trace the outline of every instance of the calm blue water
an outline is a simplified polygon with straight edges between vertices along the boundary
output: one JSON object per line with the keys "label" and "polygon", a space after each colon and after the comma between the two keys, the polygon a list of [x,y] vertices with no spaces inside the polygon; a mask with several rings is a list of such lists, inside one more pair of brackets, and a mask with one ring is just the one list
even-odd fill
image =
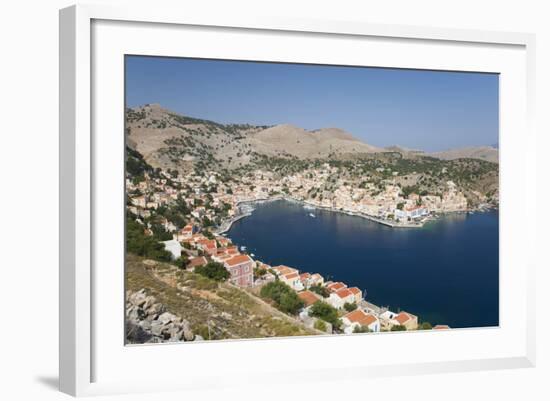
{"label": "calm blue water", "polygon": [[[283,201],[260,204],[252,215],[235,223],[227,235],[237,244],[247,246],[248,251],[255,254],[255,258],[272,265],[283,264],[298,268],[302,272],[317,272],[330,279],[340,281],[367,291],[366,299],[380,306],[388,306],[393,310],[402,309],[418,315],[421,320],[436,324],[448,324],[454,328],[467,327],[497,326],[499,321],[498,308],[498,212],[450,215],[419,229],[394,229],[361,218],[323,210],[305,210],[302,205]],[[315,213],[316,218],[308,217],[309,212]]]}

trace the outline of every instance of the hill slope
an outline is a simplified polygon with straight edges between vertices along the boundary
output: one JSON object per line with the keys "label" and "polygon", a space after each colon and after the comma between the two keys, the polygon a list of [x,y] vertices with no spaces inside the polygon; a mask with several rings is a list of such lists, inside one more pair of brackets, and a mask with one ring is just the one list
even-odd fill
{"label": "hill slope", "polygon": [[293,159],[346,159],[388,152],[397,152],[407,158],[414,158],[428,156],[446,160],[465,158],[478,159],[498,163],[498,149],[491,147],[474,147],[431,153],[396,146],[380,148],[367,144],[345,131],[337,128],[326,128],[310,131],[296,126],[285,124],[273,126],[264,126],[245,124],[222,124],[212,121],[183,116],[163,108],[158,105],[152,104],[126,110],[127,145],[140,153],[149,164],[155,168],[172,169],[184,172],[207,166],[211,169],[236,169],[266,158]]}
{"label": "hill slope", "polygon": [[278,155],[291,155],[301,159],[308,158],[325,158],[331,155],[340,155],[350,153],[368,153],[379,152],[378,148],[367,144],[355,138],[350,134],[342,130],[335,128],[328,128],[312,131],[308,131],[301,128],[290,125],[279,125],[263,130],[251,135],[251,142],[255,150],[259,153],[273,156]]}
{"label": "hill slope", "polygon": [[470,158],[483,160],[495,163],[498,163],[499,159],[499,152],[496,148],[488,146],[484,146],[480,147],[471,147],[456,149],[449,150],[440,152],[437,152],[426,154],[430,156],[435,157],[446,160],[451,160],[463,158]]}
{"label": "hill slope", "polygon": [[225,283],[218,283],[199,275],[181,270],[174,266],[141,258],[127,253],[126,266],[126,291],[135,292],[144,289],[147,294],[153,296],[173,314],[189,322],[191,330],[205,339],[234,339],[321,334],[317,331],[307,328],[298,321],[284,314],[247,291]]}
{"label": "hill slope", "polygon": [[362,154],[382,151],[355,138],[350,134],[338,128],[327,128],[311,131],[290,125],[262,126],[243,124],[220,124],[212,121],[197,119],[179,115],[157,105],[146,105],[133,109],[128,109],[126,113],[127,145],[142,154],[147,162],[153,166],[168,169],[189,170],[199,163],[207,164],[212,168],[237,168],[254,161],[260,156],[305,159],[335,157],[348,154]]}

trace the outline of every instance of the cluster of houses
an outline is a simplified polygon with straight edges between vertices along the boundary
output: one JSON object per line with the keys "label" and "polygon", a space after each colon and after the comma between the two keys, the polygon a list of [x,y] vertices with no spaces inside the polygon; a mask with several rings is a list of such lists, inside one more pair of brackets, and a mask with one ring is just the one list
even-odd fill
{"label": "cluster of houses", "polygon": [[[310,315],[311,308],[317,301],[322,301],[332,306],[341,313],[342,328],[344,333],[351,334],[358,328],[374,332],[389,330],[394,326],[403,326],[408,330],[414,330],[418,328],[418,318],[414,315],[404,311],[397,313],[386,311],[380,313],[371,308],[364,301],[362,291],[356,287],[348,287],[345,283],[337,281],[326,281],[319,273],[301,273],[298,269],[285,265],[271,266],[255,260],[247,254],[240,252],[237,246],[233,245],[229,239],[219,235],[209,238],[198,232],[193,224],[189,224],[176,232],[172,240],[164,242],[166,249],[170,251],[175,259],[180,257],[182,252],[187,252],[190,256],[187,269],[193,271],[196,267],[206,265],[210,260],[222,264],[230,274],[229,282],[237,286],[244,288],[263,285],[272,281],[279,280],[293,289],[304,303],[304,307],[298,317],[307,325],[313,327],[317,319]],[[315,286],[324,288],[328,296],[324,297],[311,288]],[[255,279],[254,274],[255,267],[264,273]],[[354,305],[355,309],[349,312],[346,308],[347,304]],[[332,327],[325,322],[328,332],[332,332]]]}
{"label": "cluster of houses", "polygon": [[190,256],[187,268],[192,271],[197,267],[206,265],[211,260],[221,264],[227,269],[230,274],[229,282],[240,287],[251,287],[254,283],[254,268],[257,264],[249,255],[240,253],[237,246],[233,245],[230,240],[222,236],[216,236],[213,238],[208,238],[201,233],[196,232],[196,225],[189,224],[184,227],[173,234],[173,239],[168,241],[164,241],[165,248],[170,251],[174,259],[179,258],[183,252],[187,252]]}
{"label": "cluster of houses", "polygon": [[[230,274],[229,282],[242,288],[258,286],[278,279],[294,290],[305,305],[299,316],[306,324],[314,324],[315,319],[308,315],[311,308],[318,301],[326,302],[340,312],[344,333],[350,333],[359,328],[375,332],[389,330],[395,326],[403,326],[410,331],[418,328],[418,318],[407,312],[396,313],[369,308],[360,289],[341,282],[326,282],[319,273],[303,273],[289,266],[269,266],[240,251],[230,240],[220,235],[206,237],[199,229],[204,218],[215,219],[218,206],[226,206],[224,216],[230,219],[240,214],[238,205],[242,202],[267,199],[274,193],[288,192],[293,197],[314,205],[386,218],[391,214],[395,220],[406,222],[423,218],[432,211],[450,211],[466,209],[466,199],[451,181],[447,182],[447,191],[441,196],[410,194],[404,198],[400,186],[387,182],[381,191],[373,192],[375,188],[370,184],[359,187],[343,182],[330,194],[311,199],[311,189],[317,188],[336,171],[327,164],[316,170],[299,173],[279,179],[269,172],[258,171],[247,177],[241,177],[239,183],[232,183],[230,188],[220,181],[216,172],[202,176],[174,177],[163,171],[160,177],[151,178],[146,175],[145,180],[135,184],[128,178],[126,182],[129,195],[128,209],[140,218],[154,216],[156,224],[160,224],[167,232],[172,233],[173,239],[163,244],[176,260],[184,251],[189,257],[188,269],[206,265],[210,260],[222,264]],[[190,210],[187,220],[192,222],[179,228],[163,216],[155,214],[156,209],[182,199],[182,188],[187,188],[183,199]],[[327,291],[311,291],[312,286],[322,286]],[[146,234],[153,235],[150,225],[143,228]],[[255,279],[254,269],[264,273]],[[357,305],[356,309],[350,311],[346,304]],[[200,188],[211,188],[208,192]],[[318,293],[328,294],[325,298]]]}
{"label": "cluster of houses", "polygon": [[[381,185],[367,180],[360,185],[338,177],[331,192],[322,189],[327,180],[333,180],[339,170],[324,163],[320,168],[311,169],[281,178],[276,177],[273,173],[259,170],[246,176],[239,177],[239,182],[232,182],[230,187],[224,183],[217,172],[209,172],[202,176],[189,175],[184,177],[174,177],[163,171],[160,177],[151,178],[146,175],[145,180],[135,185],[128,177],[126,184],[129,193],[138,192],[130,198],[129,210],[140,217],[150,217],[151,211],[175,201],[183,193],[171,184],[190,189],[183,198],[191,210],[190,216],[198,220],[206,218],[214,222],[217,217],[215,209],[223,205],[227,205],[224,218],[230,219],[239,214],[238,205],[242,202],[267,199],[275,194],[287,194],[293,198],[315,206],[402,222],[421,220],[431,213],[444,212],[465,211],[468,207],[467,199],[452,181],[446,182],[446,190],[440,195],[427,194],[422,196],[415,193],[404,195],[401,187],[392,179],[385,179]],[[211,188],[207,195],[205,188]]]}

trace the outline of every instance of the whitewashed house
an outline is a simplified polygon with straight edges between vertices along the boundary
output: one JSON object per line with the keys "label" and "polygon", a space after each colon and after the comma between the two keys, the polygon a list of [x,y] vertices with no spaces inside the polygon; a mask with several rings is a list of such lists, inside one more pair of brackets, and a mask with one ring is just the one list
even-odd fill
{"label": "whitewashed house", "polygon": [[381,327],[379,319],[373,314],[367,313],[360,309],[357,309],[351,312],[350,312],[342,317],[342,321],[344,326],[344,331],[347,335],[353,333],[356,328],[361,327],[366,327],[369,331],[374,332],[379,332]]}

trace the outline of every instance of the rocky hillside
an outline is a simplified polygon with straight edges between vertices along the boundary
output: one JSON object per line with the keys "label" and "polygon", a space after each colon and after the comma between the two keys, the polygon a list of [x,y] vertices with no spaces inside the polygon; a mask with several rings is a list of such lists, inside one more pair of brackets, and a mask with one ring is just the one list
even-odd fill
{"label": "rocky hillside", "polygon": [[204,338],[195,335],[191,329],[188,321],[167,311],[165,305],[158,303],[155,297],[148,295],[146,289],[142,289],[136,292],[128,291],[126,295],[126,337],[127,343],[134,344],[186,341],[199,341]]}
{"label": "rocky hillside", "polygon": [[427,157],[431,157],[443,160],[472,159],[482,160],[494,163],[499,163],[499,153],[498,148],[491,146],[469,147],[429,153],[419,150],[410,149],[399,146],[391,146],[384,148],[386,151],[399,153],[407,158]]}
{"label": "rocky hillside", "polygon": [[465,159],[463,158],[478,159],[483,160],[495,163],[498,163],[499,159],[499,152],[497,148],[490,146],[484,146],[480,147],[472,147],[448,150],[446,151],[430,153],[429,156],[435,157],[446,160]]}
{"label": "rocky hillside", "polygon": [[270,156],[285,155],[291,155],[301,159],[324,158],[331,156],[342,155],[350,153],[372,153],[382,151],[380,149],[362,142],[348,133],[338,128],[326,128],[312,131],[308,131],[298,127],[290,125],[278,125],[261,131],[250,137],[254,150],[258,153]]}
{"label": "rocky hillside", "polygon": [[321,334],[316,330],[307,328],[302,323],[279,311],[250,292],[225,283],[218,283],[203,276],[182,270],[172,265],[145,259],[127,253],[126,265],[127,315],[127,336],[129,342],[143,342],[233,339]]}
{"label": "rocky hillside", "polygon": [[311,131],[290,125],[262,126],[243,124],[234,124],[226,125],[211,121],[182,116],[153,104],[126,110],[127,145],[144,156],[145,160],[154,167],[186,171],[197,165],[206,165],[210,168],[238,168],[255,161],[260,157],[293,158],[318,158],[337,157],[348,154],[361,154],[378,152],[383,150],[362,142],[345,131],[335,128],[327,128]]}
{"label": "rocky hillside", "polygon": [[409,159],[432,157],[443,160],[476,159],[498,163],[498,149],[491,147],[474,147],[431,153],[396,146],[380,148],[367,144],[338,128],[326,128],[310,131],[291,125],[261,126],[245,124],[222,124],[212,121],[183,116],[154,104],[149,104],[126,111],[127,146],[143,155],[144,160],[154,168],[187,172],[196,168],[214,170],[233,170],[252,164],[265,164],[266,160],[296,160],[365,158],[375,154],[398,153]]}

